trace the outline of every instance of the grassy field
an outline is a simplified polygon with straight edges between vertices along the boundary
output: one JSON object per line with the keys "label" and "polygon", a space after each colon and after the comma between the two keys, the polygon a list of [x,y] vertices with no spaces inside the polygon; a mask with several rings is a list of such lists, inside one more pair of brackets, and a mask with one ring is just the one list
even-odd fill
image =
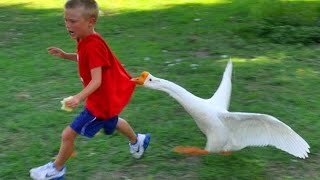
{"label": "grassy field", "polygon": [[[150,132],[152,136],[151,144],[143,159],[135,160],[129,155],[127,140],[119,133],[109,136],[99,135],[91,140],[79,136],[76,143],[77,156],[68,161],[66,179],[79,180],[131,179],[135,180],[154,179],[272,179],[286,180],[309,179],[320,179],[320,140],[320,92],[320,63],[319,59],[320,25],[320,3],[316,1],[243,0],[239,1],[189,0],[170,0],[154,1],[116,0],[106,1],[100,0],[101,14],[96,30],[101,33],[133,77],[146,70],[156,76],[173,81],[200,97],[206,98],[210,97],[219,84],[227,61],[232,58],[234,65],[232,97],[230,111],[258,112],[273,115],[287,124],[305,139],[311,146],[309,157],[303,161],[273,147],[255,148],[246,148],[229,156],[213,154],[205,156],[187,156],[173,153],[171,149],[178,145],[205,146],[205,138],[192,119],[179,104],[165,93],[137,87],[131,102],[121,115],[130,122],[137,132]],[[68,51],[75,51],[75,42],[69,38],[64,26],[62,8],[65,0],[1,0],[0,5],[0,115],[1,119],[0,132],[0,178],[7,180],[24,180],[29,178],[29,169],[47,163],[58,153],[60,142],[60,135],[64,127],[68,125],[81,109],[68,113],[60,110],[60,100],[81,90],[81,84],[78,78],[76,64],[58,59],[47,54],[46,47],[56,46]]]}

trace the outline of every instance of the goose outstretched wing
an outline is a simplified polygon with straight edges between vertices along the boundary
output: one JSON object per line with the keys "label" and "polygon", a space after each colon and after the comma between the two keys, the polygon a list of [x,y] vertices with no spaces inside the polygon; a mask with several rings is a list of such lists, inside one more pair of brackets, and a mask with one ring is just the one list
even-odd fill
{"label": "goose outstretched wing", "polygon": [[265,146],[270,145],[287,152],[295,156],[300,158],[304,158],[308,157],[309,149],[310,147],[306,141],[287,125],[276,118],[272,116],[264,114],[252,113],[231,112],[229,113],[221,113],[219,116],[222,121],[228,128],[230,132],[230,138],[232,138],[232,142],[235,146],[239,146],[243,148],[249,146]]}

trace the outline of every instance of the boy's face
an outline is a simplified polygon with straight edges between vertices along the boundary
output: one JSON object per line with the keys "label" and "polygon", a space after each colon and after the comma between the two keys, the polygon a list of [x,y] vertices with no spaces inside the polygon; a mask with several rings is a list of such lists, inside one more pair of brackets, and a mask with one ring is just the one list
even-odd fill
{"label": "boy's face", "polygon": [[65,26],[71,37],[71,38],[76,39],[82,39],[88,35],[89,35],[94,32],[94,28],[95,20],[94,18],[88,18],[84,17],[84,9],[80,7],[78,8],[69,8],[64,10]]}

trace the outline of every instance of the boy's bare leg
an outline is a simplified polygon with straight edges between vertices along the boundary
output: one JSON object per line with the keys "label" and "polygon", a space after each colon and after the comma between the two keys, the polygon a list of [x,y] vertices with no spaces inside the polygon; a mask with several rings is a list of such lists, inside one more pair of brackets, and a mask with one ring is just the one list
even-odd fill
{"label": "boy's bare leg", "polygon": [[135,144],[137,141],[137,137],[135,133],[127,121],[119,117],[117,125],[117,130],[127,137],[129,140],[131,144]]}
{"label": "boy's bare leg", "polygon": [[74,143],[76,136],[77,138],[77,133],[72,129],[68,126],[62,133],[61,144],[58,156],[54,162],[56,169],[59,170],[62,168],[66,161],[67,161],[74,151]]}

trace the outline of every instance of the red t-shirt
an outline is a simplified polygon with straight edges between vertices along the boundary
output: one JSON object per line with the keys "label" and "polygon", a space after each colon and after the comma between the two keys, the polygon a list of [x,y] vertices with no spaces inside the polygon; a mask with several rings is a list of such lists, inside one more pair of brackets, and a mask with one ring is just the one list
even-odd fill
{"label": "red t-shirt", "polygon": [[85,102],[85,106],[92,114],[98,118],[105,119],[109,119],[119,114],[128,103],[134,90],[135,86],[134,82],[130,81],[131,77],[126,71],[100,35],[95,33],[86,37],[82,40],[78,41],[77,45],[78,61],[78,66],[79,74],[85,88],[91,80],[91,74],[90,70],[97,67],[102,67],[102,81],[101,85],[98,89],[88,96]]}

